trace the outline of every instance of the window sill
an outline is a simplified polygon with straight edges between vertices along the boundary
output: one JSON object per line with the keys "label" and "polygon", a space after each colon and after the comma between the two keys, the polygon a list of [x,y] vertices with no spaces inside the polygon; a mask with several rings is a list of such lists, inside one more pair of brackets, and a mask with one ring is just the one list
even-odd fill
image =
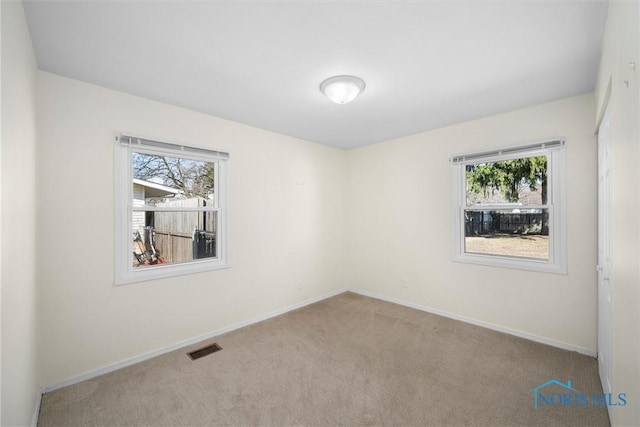
{"label": "window sill", "polygon": [[522,270],[556,274],[567,275],[567,269],[565,265],[554,264],[548,261],[491,255],[472,254],[467,253],[460,255],[455,255],[451,261],[463,263],[467,263],[492,267],[508,268]]}
{"label": "window sill", "polygon": [[117,286],[154,280],[172,277],[181,276],[222,269],[230,268],[231,266],[228,262],[218,260],[212,261],[193,262],[182,264],[165,265],[159,266],[141,267],[140,269],[116,275],[113,286]]}

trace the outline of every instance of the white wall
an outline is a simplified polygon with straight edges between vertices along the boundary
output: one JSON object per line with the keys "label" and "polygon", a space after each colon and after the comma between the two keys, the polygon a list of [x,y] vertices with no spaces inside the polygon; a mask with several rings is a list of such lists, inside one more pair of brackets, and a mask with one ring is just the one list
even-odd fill
{"label": "white wall", "polygon": [[[640,6],[639,2],[613,0],[610,2],[597,89],[597,104],[600,117],[608,101],[611,109],[612,125],[612,228],[611,232],[612,268],[610,279],[612,291],[612,319],[613,323],[612,346],[612,358],[613,362],[612,385],[614,393],[627,393],[629,405],[623,408],[609,408],[613,425],[640,425],[640,223],[639,219],[640,205],[640,116],[640,78]],[[636,63],[636,71],[631,70],[630,63]]]}
{"label": "white wall", "polygon": [[[589,94],[440,129],[349,151],[349,237],[350,285],[391,298],[543,338],[588,353],[596,351],[596,187],[596,144],[594,134],[594,96]],[[567,141],[567,165],[568,275],[560,275],[451,262],[451,190],[449,157],[454,154],[516,145],[564,135]],[[401,282],[404,277],[408,281],[406,289]]]}
{"label": "white wall", "polygon": [[[39,339],[42,354],[47,354],[40,383],[47,385],[117,362],[342,288],[345,284],[344,207],[345,155],[342,151],[75,81],[48,73],[39,72],[39,167],[40,233],[39,237],[41,292]],[[114,214],[113,137],[117,131],[229,151],[229,226],[232,268],[124,286],[113,287]]]}
{"label": "white wall", "polygon": [[36,118],[36,64],[21,2],[3,2],[1,3],[2,61],[2,132],[0,177],[1,187],[2,211],[0,224],[2,269],[0,277],[1,295],[2,354],[1,359],[2,385],[1,400],[2,414],[0,422],[3,426],[29,425],[37,392],[37,358],[38,348],[36,341],[37,296],[36,291],[36,237],[37,215],[35,174]]}

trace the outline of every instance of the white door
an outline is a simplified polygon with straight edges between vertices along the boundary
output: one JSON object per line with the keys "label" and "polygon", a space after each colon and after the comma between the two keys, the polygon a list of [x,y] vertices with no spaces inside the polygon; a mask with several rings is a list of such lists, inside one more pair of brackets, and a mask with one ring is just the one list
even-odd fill
{"label": "white door", "polygon": [[611,339],[612,329],[612,302],[610,282],[611,260],[610,230],[611,222],[611,159],[610,155],[611,137],[611,118],[610,109],[607,107],[598,131],[598,175],[599,179],[598,192],[598,318],[598,359],[599,371],[604,393],[611,393],[612,373],[611,357],[612,351]]}

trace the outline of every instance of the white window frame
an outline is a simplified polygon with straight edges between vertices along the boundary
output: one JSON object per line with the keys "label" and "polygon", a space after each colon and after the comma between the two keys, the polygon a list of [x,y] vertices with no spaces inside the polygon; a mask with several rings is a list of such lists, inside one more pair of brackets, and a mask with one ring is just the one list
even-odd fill
{"label": "white window frame", "polygon": [[[567,274],[566,201],[566,146],[564,138],[554,138],[541,142],[483,152],[451,156],[452,192],[451,205],[452,217],[452,260],[458,262],[561,274]],[[466,207],[466,165],[482,162],[493,162],[542,155],[547,156],[548,183],[547,202],[543,207],[549,210],[549,260],[543,260],[491,254],[482,254],[465,252],[465,219],[464,212]]]}
{"label": "white window frame", "polygon": [[[115,285],[120,285],[196,273],[229,267],[227,220],[227,167],[228,153],[139,137],[117,133],[115,137],[115,202]],[[132,264],[133,245],[132,236],[132,212],[140,209],[133,206],[133,186],[132,155],[134,151],[148,154],[165,155],[215,163],[215,204],[208,211],[217,212],[219,222],[216,232],[216,257],[199,259],[187,262],[140,268],[134,268]],[[191,210],[201,211],[203,208],[172,208],[180,211]],[[154,210],[154,208],[146,206],[143,210]],[[161,208],[165,211],[171,208]]]}

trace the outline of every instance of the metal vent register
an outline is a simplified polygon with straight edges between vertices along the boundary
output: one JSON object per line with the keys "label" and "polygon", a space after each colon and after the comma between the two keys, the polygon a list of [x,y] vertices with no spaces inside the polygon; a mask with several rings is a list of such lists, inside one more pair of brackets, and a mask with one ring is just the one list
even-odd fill
{"label": "metal vent register", "polygon": [[189,357],[193,360],[195,360],[211,354],[216,352],[222,350],[222,347],[216,343],[212,344],[197,350],[187,353]]}

